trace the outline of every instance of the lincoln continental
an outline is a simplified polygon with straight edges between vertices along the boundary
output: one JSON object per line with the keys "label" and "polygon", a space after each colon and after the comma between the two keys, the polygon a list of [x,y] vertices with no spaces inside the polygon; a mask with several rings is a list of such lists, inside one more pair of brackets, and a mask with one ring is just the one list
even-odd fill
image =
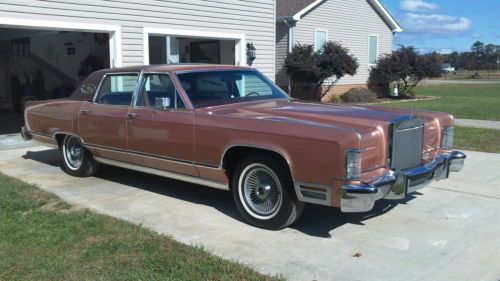
{"label": "lincoln continental", "polygon": [[72,176],[87,177],[94,175],[101,165],[111,165],[206,186],[230,191],[241,216],[252,225],[268,229],[281,229],[290,225],[300,216],[305,203],[337,207],[343,212],[370,212],[378,200],[403,200],[409,194],[436,180],[448,179],[450,172],[457,172],[462,169],[466,155],[453,149],[454,121],[451,114],[370,106],[355,106],[307,102],[291,98],[268,78],[254,68],[214,65],[181,64],[116,68],[98,71],[91,74],[69,98],[55,100],[27,102],[25,113],[25,125],[22,129],[23,139],[40,141],[58,148],[61,152],[63,169]]}

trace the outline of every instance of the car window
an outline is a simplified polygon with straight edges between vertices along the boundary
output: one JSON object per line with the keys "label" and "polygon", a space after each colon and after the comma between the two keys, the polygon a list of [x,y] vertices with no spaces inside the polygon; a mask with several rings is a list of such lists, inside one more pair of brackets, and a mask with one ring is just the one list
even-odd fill
{"label": "car window", "polygon": [[132,100],[133,93],[137,84],[138,74],[112,74],[105,77],[100,86],[95,102],[100,104],[123,105],[130,105]]}
{"label": "car window", "polygon": [[149,107],[153,108],[157,106],[162,104],[158,99],[165,98],[170,98],[170,108],[185,108],[185,106],[177,91],[173,82],[169,74],[146,74],[145,77],[143,85],[142,85],[137,99],[136,106]]}
{"label": "car window", "polygon": [[184,90],[195,107],[200,107],[220,104],[230,102],[234,102],[250,100],[280,98],[287,99],[288,97],[285,93],[257,71],[244,71],[237,70],[233,71],[211,71],[182,73],[177,75],[178,76]]}

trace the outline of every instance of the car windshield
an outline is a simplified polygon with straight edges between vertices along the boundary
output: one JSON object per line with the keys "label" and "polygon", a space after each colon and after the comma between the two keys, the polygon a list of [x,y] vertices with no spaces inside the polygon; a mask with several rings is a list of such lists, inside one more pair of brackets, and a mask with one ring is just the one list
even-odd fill
{"label": "car windshield", "polygon": [[177,74],[184,90],[196,108],[246,101],[273,99],[289,99],[288,95],[275,85],[261,73],[257,71],[248,70],[248,71],[233,70],[229,71],[200,71]]}

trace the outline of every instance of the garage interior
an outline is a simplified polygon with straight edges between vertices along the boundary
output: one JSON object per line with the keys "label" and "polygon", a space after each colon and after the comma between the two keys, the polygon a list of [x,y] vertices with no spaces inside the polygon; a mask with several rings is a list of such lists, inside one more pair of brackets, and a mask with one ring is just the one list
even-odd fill
{"label": "garage interior", "polygon": [[235,40],[228,40],[201,38],[194,38],[169,36],[149,35],[149,60],[150,64],[190,63],[224,64],[229,65],[235,65]]}
{"label": "garage interior", "polygon": [[41,100],[68,97],[87,75],[96,70],[110,67],[109,33],[80,32],[74,31],[9,28],[0,28],[0,85],[0,134],[18,133],[23,122],[23,109],[25,101],[32,100]]}

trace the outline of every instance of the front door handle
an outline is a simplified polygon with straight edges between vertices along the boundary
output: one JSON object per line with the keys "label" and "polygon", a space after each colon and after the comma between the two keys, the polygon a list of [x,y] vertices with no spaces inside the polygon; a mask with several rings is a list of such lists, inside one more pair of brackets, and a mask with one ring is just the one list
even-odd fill
{"label": "front door handle", "polygon": [[128,113],[127,116],[128,119],[134,119],[138,117],[139,115],[135,113]]}
{"label": "front door handle", "polygon": [[88,115],[93,111],[89,110],[82,110],[81,109],[80,114],[84,115]]}

